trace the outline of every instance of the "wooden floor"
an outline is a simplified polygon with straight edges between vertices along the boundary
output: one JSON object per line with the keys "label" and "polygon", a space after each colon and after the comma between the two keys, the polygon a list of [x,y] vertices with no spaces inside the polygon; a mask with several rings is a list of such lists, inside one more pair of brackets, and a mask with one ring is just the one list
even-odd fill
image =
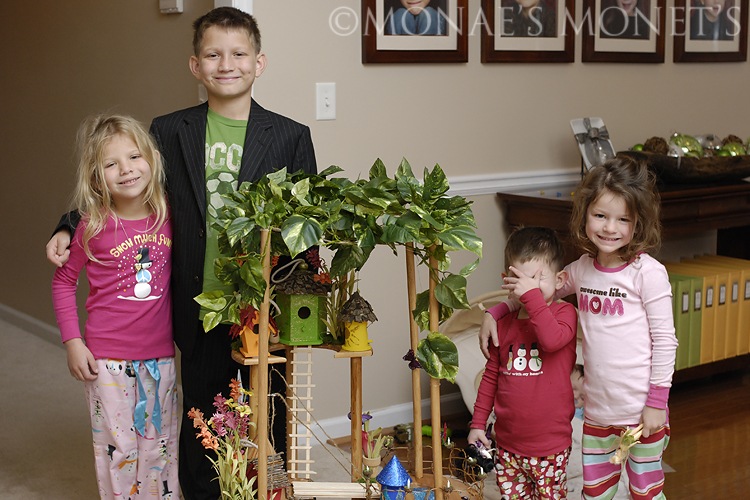
{"label": "wooden floor", "polygon": [[[676,383],[670,394],[671,439],[663,461],[674,471],[666,474],[665,494],[669,500],[736,500],[750,498],[750,366],[742,370],[710,376],[703,376],[699,379]],[[470,417],[465,416],[457,418],[447,418],[449,427],[460,430],[463,422],[467,422]],[[455,440],[457,445],[465,446],[465,442],[460,436]]]}
{"label": "wooden floor", "polygon": [[[666,474],[665,494],[669,500],[737,500],[750,498],[750,365],[743,370],[703,377],[697,380],[679,382],[673,386],[670,396],[671,440],[663,461],[674,471]],[[471,419],[468,413],[444,418],[457,435],[456,446],[465,446],[466,423]],[[347,443],[343,439],[341,444],[345,447]]]}
{"label": "wooden floor", "polygon": [[670,418],[672,437],[663,460],[676,471],[666,475],[665,494],[671,500],[741,499],[750,497],[750,370],[719,375],[695,381],[677,383],[670,393]]}

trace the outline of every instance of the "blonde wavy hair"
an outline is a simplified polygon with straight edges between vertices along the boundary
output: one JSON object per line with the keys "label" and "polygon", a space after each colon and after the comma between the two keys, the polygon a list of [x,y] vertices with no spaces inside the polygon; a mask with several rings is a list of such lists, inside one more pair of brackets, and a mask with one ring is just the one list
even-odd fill
{"label": "blonde wavy hair", "polygon": [[168,206],[165,190],[165,175],[163,163],[153,138],[140,122],[128,116],[110,114],[93,116],[85,119],[78,130],[76,143],[78,156],[77,179],[73,200],[73,205],[87,224],[82,237],[84,251],[90,259],[94,260],[88,242],[103,230],[110,216],[117,217],[113,200],[104,178],[104,149],[112,138],[119,135],[127,136],[133,141],[151,168],[151,179],[145,191],[144,204],[148,206],[150,214],[155,215],[154,227],[148,230],[158,230],[168,218]]}
{"label": "blonde wavy hair", "polygon": [[652,253],[658,251],[661,245],[660,198],[656,185],[656,179],[645,163],[626,157],[616,157],[588,171],[574,194],[573,210],[570,222],[570,234],[577,246],[595,258],[599,250],[586,236],[586,222],[588,207],[600,197],[605,190],[622,197],[634,224],[633,237],[629,244],[619,249],[618,253],[625,262],[631,262],[640,252]]}

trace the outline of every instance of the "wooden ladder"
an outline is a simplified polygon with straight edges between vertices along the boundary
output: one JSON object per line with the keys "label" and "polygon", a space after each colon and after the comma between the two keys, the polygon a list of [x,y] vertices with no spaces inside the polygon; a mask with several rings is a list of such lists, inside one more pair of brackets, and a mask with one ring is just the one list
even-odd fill
{"label": "wooden ladder", "polygon": [[316,474],[311,468],[313,461],[310,456],[312,432],[311,434],[312,390],[315,384],[312,384],[312,346],[297,346],[292,349],[291,354],[292,373],[289,387],[292,392],[286,396],[289,401],[289,416],[288,425],[289,431],[288,461],[289,475],[292,480],[310,480],[312,475]]}

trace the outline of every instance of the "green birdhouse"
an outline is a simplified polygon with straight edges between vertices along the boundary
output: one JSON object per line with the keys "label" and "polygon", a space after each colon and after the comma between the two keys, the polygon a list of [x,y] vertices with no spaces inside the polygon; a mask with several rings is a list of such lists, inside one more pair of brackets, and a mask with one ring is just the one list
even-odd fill
{"label": "green birdhouse", "polygon": [[326,329],[323,319],[325,313],[327,296],[330,286],[316,281],[312,278],[316,275],[307,269],[298,269],[276,284],[276,302],[281,312],[276,317],[276,321],[279,331],[279,339],[281,343],[292,346],[303,345],[322,345]]}

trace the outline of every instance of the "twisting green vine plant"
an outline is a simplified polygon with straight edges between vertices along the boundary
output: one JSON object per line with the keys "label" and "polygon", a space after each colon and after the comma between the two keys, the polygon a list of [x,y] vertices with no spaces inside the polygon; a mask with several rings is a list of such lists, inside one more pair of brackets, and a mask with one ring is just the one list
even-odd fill
{"label": "twisting green vine plant", "polygon": [[[432,255],[438,264],[433,276],[437,283],[435,294],[440,307],[440,321],[447,319],[455,308],[469,308],[466,292],[467,277],[476,267],[482,254],[482,242],[475,232],[476,224],[470,207],[471,202],[460,196],[448,196],[449,182],[438,164],[431,170],[425,169],[421,183],[415,176],[408,162],[403,159],[393,177],[389,177],[382,161],[378,158],[370,168],[368,178],[353,180],[333,176],[343,170],[333,165],[319,174],[289,173],[284,169],[267,175],[256,183],[243,183],[237,191],[225,196],[225,205],[216,222],[220,249],[226,257],[215,260],[215,273],[222,281],[235,286],[235,293],[205,292],[195,299],[210,311],[203,322],[206,332],[221,322],[240,323],[241,311],[249,305],[259,309],[265,290],[260,249],[260,229],[271,230],[271,255],[295,256],[314,246],[326,247],[333,252],[329,273],[334,285],[343,280],[352,281],[355,273],[362,269],[376,245],[387,245],[397,254],[398,247],[411,243],[420,265],[427,265]],[[429,330],[428,290],[419,294],[413,314],[421,330]],[[455,274],[450,272],[450,252],[464,250],[474,253],[478,259]]]}

